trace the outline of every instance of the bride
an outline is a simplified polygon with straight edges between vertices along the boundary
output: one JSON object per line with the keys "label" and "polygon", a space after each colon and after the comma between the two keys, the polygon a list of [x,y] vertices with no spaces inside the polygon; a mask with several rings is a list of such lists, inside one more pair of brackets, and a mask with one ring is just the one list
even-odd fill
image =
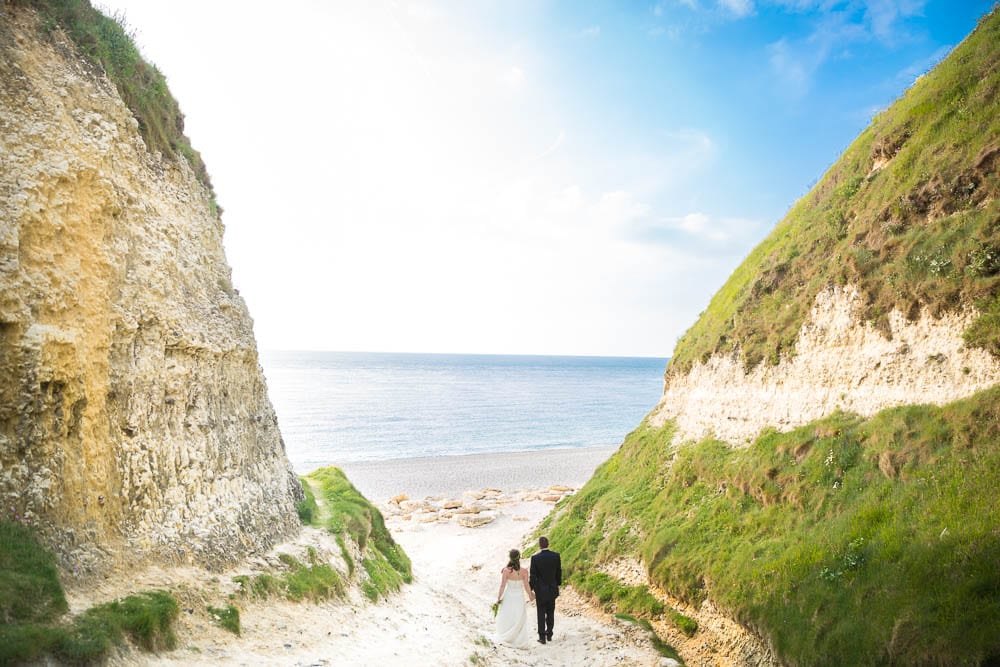
{"label": "bride", "polygon": [[509,562],[502,572],[502,577],[498,597],[499,608],[496,615],[496,641],[519,647],[529,646],[531,642],[531,634],[527,619],[526,600],[534,600],[534,593],[529,589],[528,573],[520,568],[520,553],[516,548],[509,551]]}

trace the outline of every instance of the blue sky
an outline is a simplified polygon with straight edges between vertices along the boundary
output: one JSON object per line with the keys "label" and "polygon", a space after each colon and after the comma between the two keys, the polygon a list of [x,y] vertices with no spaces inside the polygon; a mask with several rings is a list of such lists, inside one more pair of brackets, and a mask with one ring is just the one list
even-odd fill
{"label": "blue sky", "polygon": [[991,1],[897,0],[664,0],[658,3],[369,1],[260,3],[149,2],[114,0],[104,6],[124,13],[144,53],[163,70],[186,115],[188,134],[207,162],[225,213],[227,251],[237,287],[249,302],[261,348],[302,349],[667,356],[729,274],[870,121],[972,29]]}

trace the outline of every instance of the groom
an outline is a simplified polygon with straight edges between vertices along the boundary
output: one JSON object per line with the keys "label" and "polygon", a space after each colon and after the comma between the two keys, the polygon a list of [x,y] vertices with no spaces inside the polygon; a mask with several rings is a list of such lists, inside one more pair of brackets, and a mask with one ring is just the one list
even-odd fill
{"label": "groom", "polygon": [[539,540],[540,551],[531,557],[530,563],[529,584],[535,594],[537,615],[538,642],[544,644],[552,639],[554,620],[555,601],[559,594],[558,588],[561,584],[561,562],[559,553],[549,550],[549,539],[543,535]]}

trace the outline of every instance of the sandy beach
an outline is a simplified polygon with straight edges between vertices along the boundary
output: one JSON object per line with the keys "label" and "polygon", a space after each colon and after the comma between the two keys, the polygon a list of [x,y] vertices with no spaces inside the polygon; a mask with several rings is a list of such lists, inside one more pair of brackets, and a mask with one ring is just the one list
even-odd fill
{"label": "sandy beach", "polygon": [[[246,568],[220,574],[196,568],[150,569],[123,581],[111,581],[86,591],[71,591],[73,608],[143,589],[166,586],[181,593],[183,612],[178,626],[179,649],[156,656],[132,651],[114,661],[118,664],[307,665],[505,665],[616,665],[647,666],[664,664],[643,632],[588,605],[567,587],[558,601],[554,642],[518,649],[494,643],[491,610],[509,548],[523,548],[532,530],[553,508],[549,486],[577,487],[610,452],[605,450],[549,451],[543,454],[548,472],[539,474],[532,464],[537,455],[494,455],[345,466],[354,482],[383,507],[388,527],[413,561],[414,582],[386,600],[373,605],[356,593],[348,600],[318,604],[239,600],[243,634],[238,637],[215,626],[204,609],[206,604],[217,604],[237,588],[230,578]],[[421,508],[413,515],[380,498],[408,491],[412,505],[430,504],[417,490],[433,497],[483,497],[482,487],[494,488],[480,502],[492,520],[486,525],[471,528],[443,515],[432,521]],[[276,547],[273,553],[290,552],[311,545],[323,554],[336,552],[330,535],[318,529],[306,528],[294,540]],[[528,605],[529,626],[534,630],[535,607]]]}
{"label": "sandy beach", "polygon": [[618,448],[614,446],[571,449],[554,449],[526,452],[495,453],[454,456],[401,459],[373,462],[346,462],[339,465],[359,491],[375,503],[381,503],[398,494],[406,494],[413,498],[440,495],[461,495],[464,491],[488,488],[498,488],[510,491],[522,489],[543,489],[553,485],[582,486],[592,475],[596,467],[606,460]]}

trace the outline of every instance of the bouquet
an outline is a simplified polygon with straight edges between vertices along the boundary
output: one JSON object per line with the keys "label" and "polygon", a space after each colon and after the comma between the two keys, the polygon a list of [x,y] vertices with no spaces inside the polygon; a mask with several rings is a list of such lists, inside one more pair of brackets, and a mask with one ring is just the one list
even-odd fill
{"label": "bouquet", "polygon": [[492,613],[494,618],[497,616],[499,607],[501,603],[502,602],[498,601],[491,606]]}

